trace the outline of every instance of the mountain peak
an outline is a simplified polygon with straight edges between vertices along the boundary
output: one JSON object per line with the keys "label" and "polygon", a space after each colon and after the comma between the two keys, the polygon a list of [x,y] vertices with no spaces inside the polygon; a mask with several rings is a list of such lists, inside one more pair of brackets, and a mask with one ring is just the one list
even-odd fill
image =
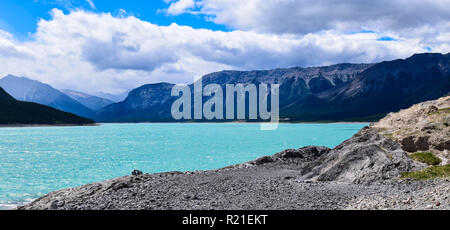
{"label": "mountain peak", "polygon": [[409,58],[407,59],[414,58],[423,58],[427,57],[425,58],[436,57],[443,57],[444,55],[440,53],[418,53],[413,55]]}
{"label": "mountain peak", "polygon": [[9,74],[10,75],[8,75],[1,79],[2,80],[20,80],[24,81],[37,82],[35,83],[40,82],[26,77],[21,76],[21,77]]}
{"label": "mountain peak", "polygon": [[405,61],[415,63],[420,63],[422,64],[428,62],[433,62],[438,60],[441,61],[445,60],[449,60],[450,56],[450,55],[444,55],[440,53],[418,53],[420,54],[415,54],[410,57],[405,59]]}
{"label": "mountain peak", "polygon": [[73,99],[49,85],[41,82],[24,77],[20,77],[9,75],[0,80],[0,85],[6,92],[17,100],[21,101],[25,101],[32,102],[49,106],[63,111],[73,113],[85,117],[92,117],[93,111],[84,106],[77,101]]}

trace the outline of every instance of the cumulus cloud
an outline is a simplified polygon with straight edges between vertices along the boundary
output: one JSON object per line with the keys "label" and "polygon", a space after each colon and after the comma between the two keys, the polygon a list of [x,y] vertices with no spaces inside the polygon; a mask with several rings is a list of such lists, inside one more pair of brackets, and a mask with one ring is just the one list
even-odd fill
{"label": "cumulus cloud", "polygon": [[170,2],[170,6],[168,7],[167,12],[170,15],[177,15],[188,12],[190,9],[195,8],[195,1],[193,0],[182,0],[170,1],[171,0],[165,2]]}
{"label": "cumulus cloud", "polygon": [[25,47],[16,45],[17,42],[16,42],[11,34],[7,32],[3,31],[0,30],[0,57],[11,58],[33,58],[33,56],[32,51]]}
{"label": "cumulus cloud", "polygon": [[[257,31],[232,31],[228,32],[200,29],[174,24],[167,26],[159,26],[139,19],[133,16],[115,17],[108,13],[95,13],[78,10],[67,14],[55,9],[52,13],[52,19],[42,20],[38,23],[37,31],[29,41],[22,42],[15,40],[13,36],[6,32],[0,32],[0,76],[11,74],[28,77],[45,82],[62,89],[67,88],[92,93],[100,91],[115,93],[134,88],[147,83],[157,82],[190,83],[195,78],[211,72],[227,69],[247,70],[256,69],[265,69],[295,66],[313,66],[347,62],[372,62],[406,57],[419,52],[426,52],[429,45],[435,52],[450,52],[449,29],[439,32],[438,36],[429,36],[437,33],[434,27],[424,26],[412,29],[408,37],[395,33],[343,33],[338,30],[328,30],[315,33],[293,34],[261,33]],[[377,41],[382,37],[394,37],[394,41]],[[441,23],[442,27],[450,28],[450,24]]]}
{"label": "cumulus cloud", "polygon": [[[211,20],[219,24],[227,25],[236,29],[275,33],[311,33],[324,30],[357,31],[365,29],[370,29],[380,31],[398,31],[430,25],[436,25],[450,20],[450,5],[447,0],[360,0],[356,1],[352,0],[266,0],[196,0],[194,9],[188,10],[184,8],[184,13],[204,14]],[[179,4],[185,1],[172,2],[170,6]]]}
{"label": "cumulus cloud", "polygon": [[112,35],[111,40],[105,41],[93,39],[87,40],[82,49],[82,57],[91,63],[100,70],[114,69],[151,71],[165,63],[175,62],[178,58],[176,54],[170,52],[170,47],[164,48],[165,43],[158,46],[154,44],[145,42],[144,41],[140,42],[132,41],[127,44],[127,40],[129,40],[129,34],[121,33],[116,33]]}

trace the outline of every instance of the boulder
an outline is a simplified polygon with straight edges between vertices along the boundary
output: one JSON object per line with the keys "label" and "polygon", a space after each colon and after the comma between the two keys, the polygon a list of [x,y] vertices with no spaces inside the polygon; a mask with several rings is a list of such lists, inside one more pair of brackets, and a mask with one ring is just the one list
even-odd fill
{"label": "boulder", "polygon": [[132,173],[133,176],[136,176],[143,175],[143,172],[138,170],[134,170]]}
{"label": "boulder", "polygon": [[323,181],[334,181],[346,183],[360,184],[364,184],[399,178],[403,172],[422,169],[424,166],[411,160],[403,150],[399,144],[377,133],[374,129],[366,127],[353,137],[322,156],[306,165],[302,170],[302,180]]}

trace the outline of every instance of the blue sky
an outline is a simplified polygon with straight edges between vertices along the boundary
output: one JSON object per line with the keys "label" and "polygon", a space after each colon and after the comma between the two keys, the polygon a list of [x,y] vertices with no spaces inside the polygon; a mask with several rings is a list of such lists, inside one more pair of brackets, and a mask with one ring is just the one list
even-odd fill
{"label": "blue sky", "polygon": [[19,0],[1,0],[0,9],[0,28],[14,34],[18,39],[24,39],[28,37],[30,33],[34,33],[37,27],[37,23],[41,18],[48,20],[51,18],[50,11],[54,8],[62,9],[66,14],[75,9],[81,9],[86,11],[110,13],[114,15],[119,15],[122,10],[143,20],[160,25],[169,25],[173,23],[190,26],[194,28],[205,28],[213,30],[219,30],[228,31],[226,26],[216,24],[210,21],[205,20],[203,16],[190,14],[174,15],[169,15],[160,11],[168,7],[168,4],[161,0],[128,0],[124,1],[110,0],[94,0],[95,9],[85,0]]}
{"label": "blue sky", "polygon": [[450,5],[444,0],[410,1],[398,0],[288,0],[121,0],[0,0],[0,77],[8,75],[25,76],[51,85],[60,89],[70,89],[94,94],[98,92],[118,93],[138,87],[144,84],[157,82],[190,83],[195,79],[209,73],[224,70],[247,70],[318,66],[340,63],[371,63],[409,57],[415,53],[430,52],[450,53]]}

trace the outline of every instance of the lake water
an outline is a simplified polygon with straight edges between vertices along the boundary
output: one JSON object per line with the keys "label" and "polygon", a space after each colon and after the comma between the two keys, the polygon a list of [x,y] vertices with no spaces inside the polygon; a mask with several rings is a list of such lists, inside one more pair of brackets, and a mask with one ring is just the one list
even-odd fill
{"label": "lake water", "polygon": [[261,132],[259,124],[228,123],[224,124],[202,123],[191,123],[189,124],[105,124],[94,127],[46,127],[24,128],[0,128],[0,209],[10,209],[52,191],[100,181],[130,174],[135,169],[148,173],[171,171],[188,171],[214,169],[248,161],[266,155],[272,155],[287,148],[298,148],[309,145],[317,145],[334,147],[353,135],[366,124],[281,124],[278,130]]}

